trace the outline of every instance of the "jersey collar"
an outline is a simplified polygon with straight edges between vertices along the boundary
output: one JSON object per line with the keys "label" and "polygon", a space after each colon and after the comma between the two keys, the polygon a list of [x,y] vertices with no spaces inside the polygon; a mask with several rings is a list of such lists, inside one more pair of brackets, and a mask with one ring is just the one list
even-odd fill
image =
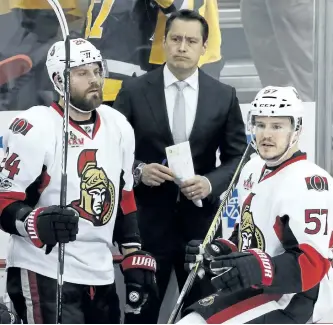
{"label": "jersey collar", "polygon": [[[292,164],[301,160],[306,160],[307,158],[307,154],[300,151],[297,151],[292,157],[281,164],[277,166],[272,169],[272,168],[267,167],[267,165],[265,164],[262,169],[260,178],[259,182],[261,182],[273,176],[286,167]],[[265,175],[265,172],[271,170],[270,172]]]}
{"label": "jersey collar", "polygon": [[[96,112],[96,116],[93,128],[93,131],[91,136],[80,127],[80,123],[77,122],[70,118],[69,119],[69,124],[78,131],[84,135],[89,138],[94,139],[95,136],[100,127],[101,121],[99,113],[95,110],[94,112]],[[62,118],[64,114],[63,108],[58,104],[59,103],[54,102],[52,104],[51,102],[51,106]],[[84,121],[83,124],[85,123]]]}

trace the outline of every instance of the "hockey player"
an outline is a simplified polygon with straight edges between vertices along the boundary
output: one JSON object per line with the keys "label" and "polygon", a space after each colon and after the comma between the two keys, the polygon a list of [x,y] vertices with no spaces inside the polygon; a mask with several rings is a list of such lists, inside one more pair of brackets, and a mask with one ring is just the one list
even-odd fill
{"label": "hockey player", "polygon": [[[124,116],[110,107],[102,105],[103,70],[101,53],[89,42],[83,39],[70,40],[71,53],[70,62],[70,111],[67,170],[67,209],[59,207],[61,168],[63,116],[64,99],[49,106],[35,106],[20,114],[12,121],[4,138],[5,157],[0,165],[0,179],[6,180],[6,187],[0,188],[0,227],[11,235],[7,263],[7,291],[20,318],[29,323],[54,323],[56,319],[57,257],[58,253],[57,243],[66,243],[63,294],[63,323],[120,323],[119,301],[116,292],[112,254],[110,248],[115,240],[123,250],[124,259],[121,264],[127,291],[126,303],[132,312],[138,312],[148,298],[155,293],[155,280],[156,262],[148,253],[140,250],[140,240],[136,217],[136,206],[132,189],[132,169],[134,153],[134,132]],[[64,97],[65,42],[61,41],[54,44],[49,50],[46,63],[49,75],[56,90]],[[118,200],[122,210],[117,214]]]}
{"label": "hockey player", "polygon": [[206,246],[205,253],[197,241],[190,242],[187,247],[186,266],[189,270],[197,259],[203,260],[203,269],[217,289],[216,293],[197,302],[185,311],[186,315],[178,324],[221,323],[303,323],[320,321],[330,309],[333,303],[333,294],[332,271],[329,248],[333,245],[333,221],[330,214],[333,209],[333,180],[327,172],[306,159],[306,153],[301,152],[298,146],[302,126],[303,106],[295,89],[291,87],[269,87],[265,88],[258,93],[252,104],[250,119],[253,140],[260,157],[250,160],[244,168],[238,187],[243,188],[241,202],[242,202],[240,223],[230,240],[218,239]]}

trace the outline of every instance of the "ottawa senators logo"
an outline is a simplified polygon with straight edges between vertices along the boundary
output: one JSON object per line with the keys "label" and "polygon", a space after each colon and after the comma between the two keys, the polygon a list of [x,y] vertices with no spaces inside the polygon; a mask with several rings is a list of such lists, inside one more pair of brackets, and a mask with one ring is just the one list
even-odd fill
{"label": "ottawa senators logo", "polygon": [[242,210],[240,229],[239,236],[239,251],[243,251],[252,248],[257,248],[263,251],[265,250],[265,240],[263,235],[260,229],[255,225],[252,213],[250,209],[252,200],[255,194],[251,193],[244,202]]}
{"label": "ottawa senators logo", "polygon": [[328,191],[328,182],[326,177],[319,176],[317,175],[313,175],[315,176],[307,177],[305,178],[306,184],[308,190],[312,190],[312,189],[319,192],[326,191]]}
{"label": "ottawa senators logo", "polygon": [[77,211],[81,217],[91,222],[96,226],[103,226],[109,222],[113,213],[115,204],[115,188],[112,182],[108,178],[103,168],[97,167],[96,154],[97,150],[83,150],[79,155],[77,168],[79,177],[81,178],[80,187],[80,199],[71,202],[71,207]]}
{"label": "ottawa senators logo", "polygon": [[30,131],[33,126],[33,125],[29,123],[26,119],[19,118],[15,118],[15,119],[12,123],[9,128],[15,134],[21,134],[24,136]]}

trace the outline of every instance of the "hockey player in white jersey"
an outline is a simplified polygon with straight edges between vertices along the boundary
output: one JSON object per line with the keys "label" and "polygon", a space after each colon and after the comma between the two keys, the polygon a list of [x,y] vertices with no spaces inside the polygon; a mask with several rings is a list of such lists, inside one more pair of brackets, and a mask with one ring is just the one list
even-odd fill
{"label": "hockey player in white jersey", "polygon": [[[62,318],[63,323],[120,323],[119,299],[116,292],[112,254],[110,248],[116,241],[122,249],[124,258],[121,264],[127,291],[127,310],[138,313],[145,302],[155,294],[155,281],[156,261],[149,253],[142,251],[136,217],[136,206],[132,189],[133,184],[132,169],[134,154],[134,132],[124,116],[110,107],[102,105],[103,67],[100,52],[89,42],[83,39],[70,40],[70,111],[67,172],[67,200],[68,206],[65,210],[59,206],[60,198],[64,80],[65,58],[64,41],[56,42],[49,50],[46,64],[50,78],[61,97],[59,103],[53,103],[50,107],[36,106],[19,114],[11,123],[3,140],[6,154],[0,165],[0,179],[5,181],[0,189],[0,227],[11,235],[7,261],[7,291],[19,316],[26,323],[56,323],[56,290],[58,243],[66,243],[65,254]],[[117,209],[119,200],[121,209]]]}
{"label": "hockey player in white jersey", "polygon": [[240,221],[229,241],[217,238],[203,250],[198,241],[191,241],[186,248],[186,268],[191,269],[195,260],[203,260],[203,269],[217,290],[214,294],[199,301],[184,311],[185,316],[178,324],[229,323],[296,323],[319,322],[332,307],[333,303],[333,293],[332,270],[329,247],[333,247],[333,220],[331,215],[333,208],[333,180],[328,173],[315,164],[307,160],[306,154],[300,151],[298,143],[302,129],[303,105],[295,89],[291,87],[270,87],[265,88],[258,93],[252,104],[250,118],[253,140],[260,158],[251,159],[245,166],[238,185],[242,201]]}

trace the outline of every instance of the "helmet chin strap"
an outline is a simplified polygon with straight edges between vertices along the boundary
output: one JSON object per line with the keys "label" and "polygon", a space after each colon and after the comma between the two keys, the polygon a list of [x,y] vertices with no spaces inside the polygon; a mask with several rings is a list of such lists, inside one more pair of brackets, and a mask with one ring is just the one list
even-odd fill
{"label": "helmet chin strap", "polygon": [[[70,107],[71,107],[77,111],[83,114],[87,114],[92,112],[97,109],[95,108],[94,108],[88,111],[84,111],[80,109],[71,103],[71,101],[69,101],[69,103]],[[64,96],[62,83],[56,83],[56,85],[57,87],[55,88],[56,90],[64,101]]]}
{"label": "helmet chin strap", "polygon": [[83,114],[87,114],[92,112],[97,109],[95,108],[94,108],[88,111],[85,111],[81,110],[75,106],[70,102],[71,103],[69,103],[72,108],[79,112]]}

